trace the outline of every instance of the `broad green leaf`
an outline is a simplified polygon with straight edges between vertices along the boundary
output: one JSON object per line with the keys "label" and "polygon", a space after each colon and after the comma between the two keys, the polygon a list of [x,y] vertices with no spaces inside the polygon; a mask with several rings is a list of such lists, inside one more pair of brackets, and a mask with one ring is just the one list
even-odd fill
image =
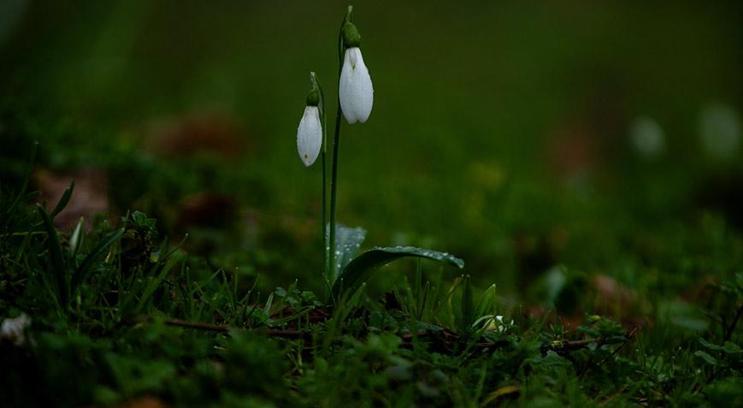
{"label": "broad green leaf", "polygon": [[336,243],[335,247],[336,251],[335,259],[336,266],[330,281],[334,282],[337,277],[338,271],[342,271],[353,259],[365,239],[367,231],[360,227],[351,228],[341,224],[336,224]]}
{"label": "broad green leaf", "polygon": [[337,296],[343,291],[349,289],[353,290],[361,283],[368,278],[370,272],[374,269],[401,258],[410,257],[424,258],[452,265],[460,268],[464,268],[464,261],[450,254],[443,252],[409,246],[398,246],[396,247],[378,247],[367,251],[355,258],[345,266],[333,286],[333,293]]}

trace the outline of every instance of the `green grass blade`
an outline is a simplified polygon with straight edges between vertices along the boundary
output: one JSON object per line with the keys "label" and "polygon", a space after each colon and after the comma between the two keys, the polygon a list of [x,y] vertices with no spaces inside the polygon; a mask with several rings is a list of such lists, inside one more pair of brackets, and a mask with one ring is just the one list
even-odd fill
{"label": "green grass blade", "polygon": [[63,253],[56,230],[49,215],[41,205],[37,205],[37,210],[42,220],[44,228],[47,234],[46,246],[49,253],[51,267],[57,287],[57,294],[61,305],[66,305],[69,298],[69,281],[68,272]]}
{"label": "green grass blade", "polygon": [[51,219],[53,219],[66,207],[70,200],[74,189],[74,181],[72,181],[68,187],[64,191],[62,196],[50,214]]}
{"label": "green grass blade", "polygon": [[95,262],[108,248],[122,237],[124,233],[124,227],[108,234],[87,256],[76,270],[72,277],[71,287],[73,294],[77,290],[80,284],[86,280],[90,273]]}
{"label": "green grass blade", "polygon": [[135,310],[135,314],[141,312],[146,304],[163,282],[170,271],[177,263],[182,261],[179,257],[173,257],[164,262],[164,264],[157,277],[150,277],[146,284]]}
{"label": "green grass blade", "polygon": [[336,296],[340,295],[340,292],[348,289],[353,290],[368,277],[372,270],[396,260],[407,257],[412,257],[428,259],[448,264],[456,267],[460,269],[464,267],[464,261],[448,253],[427,249],[408,246],[399,246],[395,247],[378,247],[365,252],[355,258],[345,267],[333,286],[333,291]]}
{"label": "green grass blade", "polygon": [[73,257],[77,254],[78,249],[82,246],[84,239],[84,217],[80,217],[80,218],[73,232],[70,236],[69,241],[70,250]]}
{"label": "green grass blade", "polygon": [[475,321],[475,313],[473,293],[470,274],[464,277],[464,283],[461,303],[462,325],[461,329],[463,333],[470,332],[472,323]]}
{"label": "green grass blade", "polygon": [[35,140],[29,162],[29,167],[28,172],[24,180],[21,188],[19,192],[14,200],[7,210],[7,215],[8,217],[12,214],[16,207],[22,200],[26,193],[28,187],[29,181],[32,175],[33,171],[35,165],[38,152],[39,142]]}

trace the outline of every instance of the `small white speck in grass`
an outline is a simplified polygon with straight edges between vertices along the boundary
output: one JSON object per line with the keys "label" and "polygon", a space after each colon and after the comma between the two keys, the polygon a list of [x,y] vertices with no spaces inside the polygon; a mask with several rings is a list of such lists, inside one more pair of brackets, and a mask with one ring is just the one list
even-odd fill
{"label": "small white speck in grass", "polygon": [[25,335],[26,329],[31,325],[31,318],[23,312],[22,314],[15,318],[8,318],[4,319],[0,328],[0,340],[7,340],[16,345],[23,345],[25,342]]}

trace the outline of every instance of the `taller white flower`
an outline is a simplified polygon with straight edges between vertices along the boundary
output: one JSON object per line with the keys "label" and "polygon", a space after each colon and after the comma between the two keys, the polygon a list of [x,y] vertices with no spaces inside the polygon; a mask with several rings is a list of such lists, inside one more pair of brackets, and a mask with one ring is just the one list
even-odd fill
{"label": "taller white flower", "polygon": [[365,123],[371,113],[373,102],[373,88],[370,76],[359,47],[361,38],[357,28],[350,20],[351,6],[349,6],[346,18],[342,28],[342,33],[344,56],[339,83],[339,96],[340,106],[344,116],[349,124],[353,124],[357,122]]}
{"label": "taller white flower", "polygon": [[371,112],[373,104],[373,88],[369,72],[364,62],[360,47],[352,47],[346,49],[340,77],[339,90],[340,105],[345,118],[350,125],[358,122],[365,123]]}
{"label": "taller white flower", "polygon": [[310,166],[315,162],[320,152],[323,138],[318,106],[307,105],[305,109],[297,130],[297,147],[299,155],[305,166]]}

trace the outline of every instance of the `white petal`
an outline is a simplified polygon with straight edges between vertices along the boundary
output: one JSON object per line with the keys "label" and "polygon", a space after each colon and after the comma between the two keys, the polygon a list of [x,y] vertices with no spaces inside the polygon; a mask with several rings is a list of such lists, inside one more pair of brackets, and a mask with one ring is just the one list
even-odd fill
{"label": "white petal", "polygon": [[322,144],[322,128],[320,120],[318,107],[314,106],[306,106],[303,116],[300,121],[297,131],[297,147],[299,155],[305,166],[309,166],[313,164],[317,158],[320,152]]}
{"label": "white petal", "polygon": [[369,72],[364,62],[360,49],[356,46],[345,51],[343,67],[342,67],[339,85],[339,97],[342,111],[348,123],[351,124],[358,122],[364,123],[368,118],[371,112],[373,104],[373,88]]}

